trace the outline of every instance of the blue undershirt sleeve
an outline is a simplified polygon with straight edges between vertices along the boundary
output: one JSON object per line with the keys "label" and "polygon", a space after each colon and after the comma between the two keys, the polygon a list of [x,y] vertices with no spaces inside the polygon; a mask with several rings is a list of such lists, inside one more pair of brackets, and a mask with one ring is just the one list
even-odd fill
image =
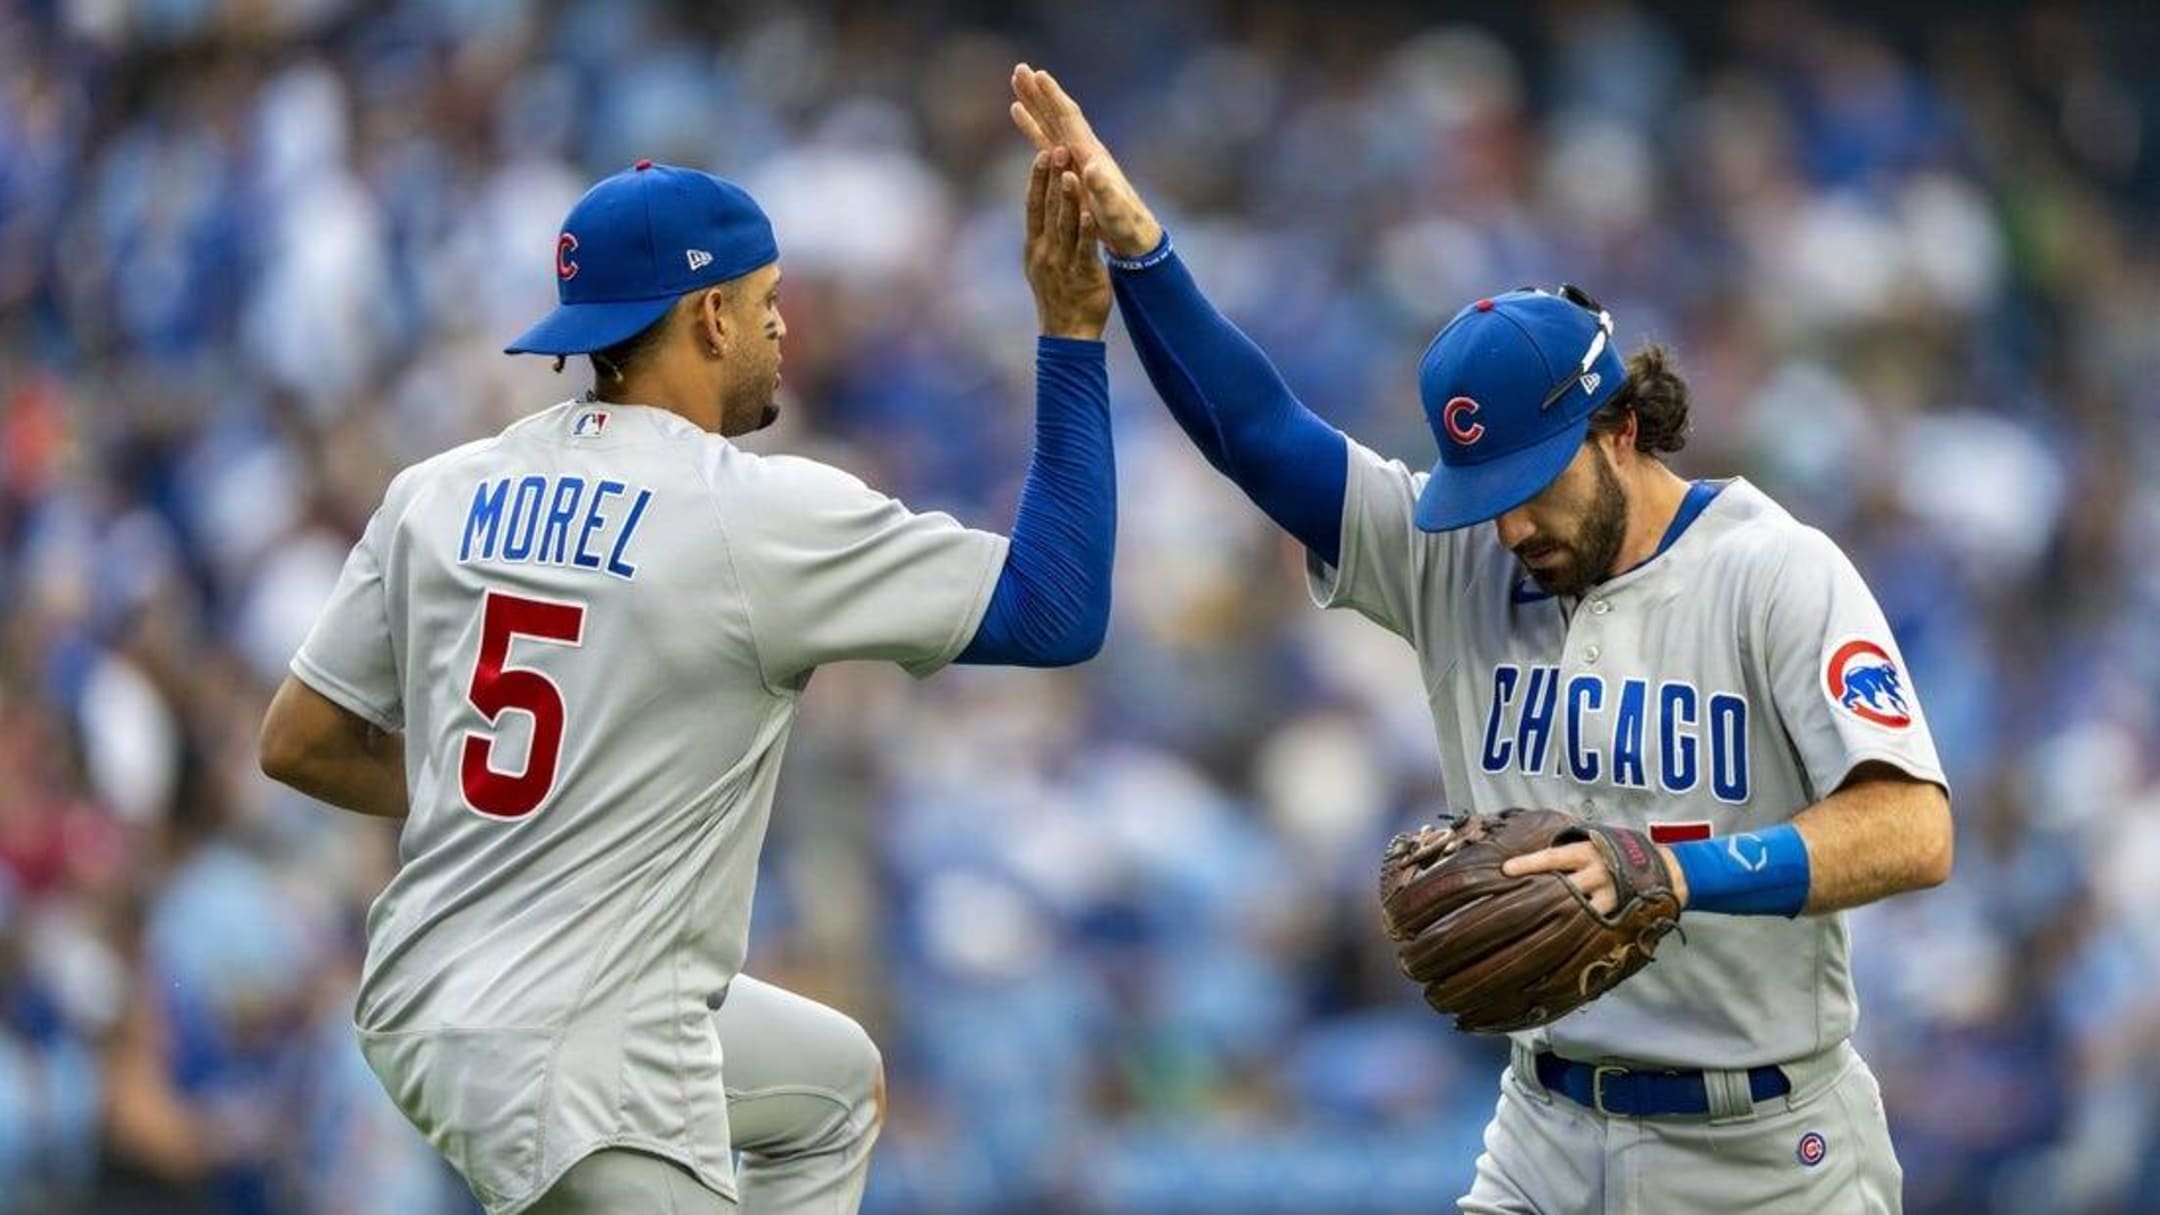
{"label": "blue undershirt sleeve", "polygon": [[1233,481],[1274,521],[1330,565],[1338,564],[1347,469],[1347,437],[1300,403],[1261,349],[1211,305],[1171,246],[1167,233],[1157,250],[1137,260],[1112,259],[1114,292],[1144,369],[1171,414],[1209,462]]}
{"label": "blue undershirt sleeve", "polygon": [[1044,336],[1038,339],[1036,441],[1004,564],[976,634],[955,661],[974,665],[1063,666],[1086,661],[1100,650],[1108,629],[1116,521],[1115,467],[1109,417],[1104,343]]}

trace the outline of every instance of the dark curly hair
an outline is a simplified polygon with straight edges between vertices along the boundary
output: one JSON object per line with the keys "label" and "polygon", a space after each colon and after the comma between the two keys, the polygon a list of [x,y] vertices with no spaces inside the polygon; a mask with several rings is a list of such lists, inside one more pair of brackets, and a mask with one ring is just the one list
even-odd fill
{"label": "dark curly hair", "polygon": [[1623,387],[1593,413],[1589,423],[1590,435],[1615,434],[1624,428],[1629,412],[1639,418],[1635,448],[1652,456],[1680,451],[1686,444],[1690,423],[1690,388],[1677,369],[1670,348],[1651,341],[1639,347],[1625,358],[1626,378]]}

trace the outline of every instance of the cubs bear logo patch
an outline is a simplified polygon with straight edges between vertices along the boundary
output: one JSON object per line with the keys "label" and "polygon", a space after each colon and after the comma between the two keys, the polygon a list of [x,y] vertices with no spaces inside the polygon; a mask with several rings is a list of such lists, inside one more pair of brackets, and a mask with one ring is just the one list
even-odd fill
{"label": "cubs bear logo patch", "polygon": [[1913,719],[1901,670],[1885,646],[1864,637],[1843,638],[1828,649],[1823,674],[1825,692],[1834,709],[1891,731],[1910,728]]}

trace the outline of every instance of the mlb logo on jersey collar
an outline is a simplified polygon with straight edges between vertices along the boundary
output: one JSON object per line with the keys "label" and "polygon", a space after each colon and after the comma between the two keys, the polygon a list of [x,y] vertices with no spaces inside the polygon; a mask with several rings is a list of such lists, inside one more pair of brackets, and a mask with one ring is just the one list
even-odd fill
{"label": "mlb logo on jersey collar", "polygon": [[580,412],[576,415],[571,428],[571,437],[576,438],[598,438],[605,430],[609,421],[609,415],[605,410],[589,409]]}
{"label": "mlb logo on jersey collar", "polygon": [[1419,366],[1420,395],[1441,455],[1416,505],[1415,524],[1426,531],[1445,531],[1489,520],[1531,499],[1564,470],[1585,438],[1589,416],[1617,392],[1625,380],[1625,367],[1614,345],[1612,318],[1581,290],[1564,285],[1558,294],[1527,288],[1480,300],[1459,312],[1430,344]]}

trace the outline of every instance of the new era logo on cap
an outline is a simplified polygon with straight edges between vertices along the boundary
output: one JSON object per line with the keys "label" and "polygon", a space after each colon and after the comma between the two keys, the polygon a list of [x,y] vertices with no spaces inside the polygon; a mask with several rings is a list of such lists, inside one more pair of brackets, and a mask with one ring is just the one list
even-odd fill
{"label": "new era logo on cap", "polygon": [[700,270],[712,263],[713,259],[711,253],[695,248],[686,250],[686,259],[689,269],[693,272]]}

